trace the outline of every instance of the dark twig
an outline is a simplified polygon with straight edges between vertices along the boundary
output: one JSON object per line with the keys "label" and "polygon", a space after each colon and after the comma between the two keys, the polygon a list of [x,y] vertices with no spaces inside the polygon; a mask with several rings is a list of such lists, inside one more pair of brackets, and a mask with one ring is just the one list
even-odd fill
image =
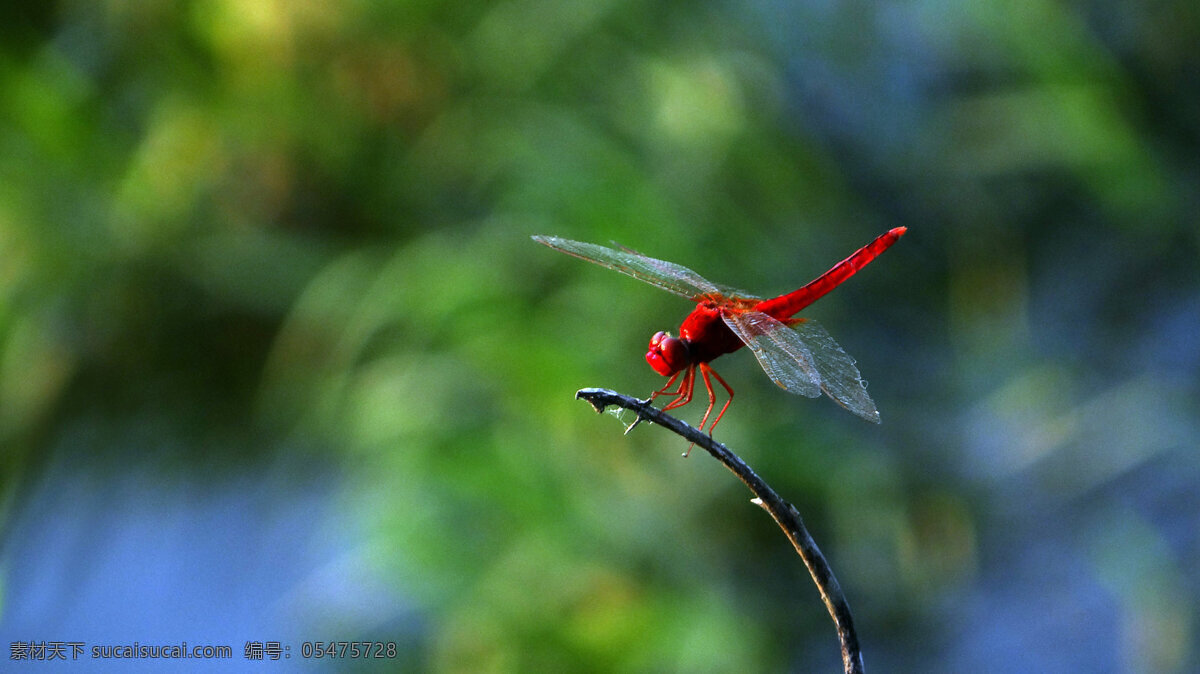
{"label": "dark twig", "polygon": [[632,411],[638,415],[638,422],[645,420],[664,427],[693,443],[702,447],[732,471],[757,497],[752,501],[764,508],[784,532],[806,565],[835,624],[840,642],[845,672],[849,674],[862,674],[864,670],[859,644],[848,605],[833,572],[806,528],[797,510],[791,504],[784,500],[733,452],[701,431],[653,407],[648,400],[641,400],[606,389],[586,388],[578,391],[576,397],[587,401],[600,413],[610,404]]}

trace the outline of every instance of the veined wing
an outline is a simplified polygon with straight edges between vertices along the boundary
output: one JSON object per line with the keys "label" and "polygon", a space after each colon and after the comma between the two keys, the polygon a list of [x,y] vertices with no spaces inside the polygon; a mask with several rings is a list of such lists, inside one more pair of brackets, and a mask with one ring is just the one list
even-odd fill
{"label": "veined wing", "polygon": [[821,393],[820,383],[821,379],[811,352],[795,332],[779,321],[766,314],[755,311],[721,313],[726,325],[751,349],[763,370],[779,386],[790,392],[809,397],[818,397]]}
{"label": "veined wing", "polygon": [[811,319],[806,319],[789,330],[796,333],[809,348],[821,377],[821,389],[829,396],[848,410],[870,422],[880,423],[880,416],[875,404],[866,391],[866,384],[855,364],[855,360],[845,352],[819,323]]}
{"label": "veined wing", "polygon": [[565,253],[623,273],[694,301],[701,301],[705,296],[750,297],[741,291],[712,283],[693,271],[680,265],[646,256],[630,249],[618,250],[594,244],[549,236],[537,235],[532,237],[535,241]]}
{"label": "veined wing", "polygon": [[815,320],[807,319],[792,328],[764,313],[754,311],[722,312],[723,320],[751,350],[764,370],[776,384],[791,392],[810,397],[817,397],[823,392],[843,407],[866,420],[876,423],[880,422],[879,414],[874,403],[866,392],[864,383],[854,361]]}

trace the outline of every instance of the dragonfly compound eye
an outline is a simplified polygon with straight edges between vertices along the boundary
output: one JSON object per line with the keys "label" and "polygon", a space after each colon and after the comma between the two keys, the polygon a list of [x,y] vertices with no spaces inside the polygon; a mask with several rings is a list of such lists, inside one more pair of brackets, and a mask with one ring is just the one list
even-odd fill
{"label": "dragonfly compound eye", "polygon": [[645,356],[646,360],[655,371],[664,376],[669,376],[687,367],[690,361],[687,347],[681,339],[674,337],[663,331],[659,331],[651,338],[648,351]]}

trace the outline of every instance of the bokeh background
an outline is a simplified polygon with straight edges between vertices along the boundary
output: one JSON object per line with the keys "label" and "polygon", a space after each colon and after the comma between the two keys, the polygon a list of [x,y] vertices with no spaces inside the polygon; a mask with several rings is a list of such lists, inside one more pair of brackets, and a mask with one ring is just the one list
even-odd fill
{"label": "bokeh background", "polygon": [[[891,226],[910,233],[869,267],[808,311],[858,359],[884,423],[876,428],[822,400],[778,390],[744,351],[717,361],[738,392],[718,434],[800,509],[846,590],[871,672],[1185,672],[1200,669],[1200,4],[1133,2],[362,2],[352,0],[7,3],[0,18],[0,637],[12,641],[231,645],[238,665],[248,640],[291,646],[289,669],[447,672],[839,671],[835,632],[800,561],[746,490],[702,452],[681,460],[684,443],[650,425],[625,436],[613,416],[595,414],[572,393],[586,385],[643,395],[662,383],[641,358],[651,332],[676,328],[689,303],[635,281],[533,244],[536,232],[604,243],[611,239],[764,296],[794,289]],[[389,663],[302,661],[302,641],[384,640],[399,644]],[[78,662],[69,668],[115,669],[114,663]]]}

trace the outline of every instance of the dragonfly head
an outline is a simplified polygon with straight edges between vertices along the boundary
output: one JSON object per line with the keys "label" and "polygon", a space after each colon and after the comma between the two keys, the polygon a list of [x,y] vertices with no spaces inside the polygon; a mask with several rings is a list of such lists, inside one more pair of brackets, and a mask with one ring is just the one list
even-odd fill
{"label": "dragonfly head", "polygon": [[646,360],[655,371],[664,376],[670,376],[687,367],[692,362],[686,342],[663,331],[659,331],[650,339],[648,351],[645,355]]}

